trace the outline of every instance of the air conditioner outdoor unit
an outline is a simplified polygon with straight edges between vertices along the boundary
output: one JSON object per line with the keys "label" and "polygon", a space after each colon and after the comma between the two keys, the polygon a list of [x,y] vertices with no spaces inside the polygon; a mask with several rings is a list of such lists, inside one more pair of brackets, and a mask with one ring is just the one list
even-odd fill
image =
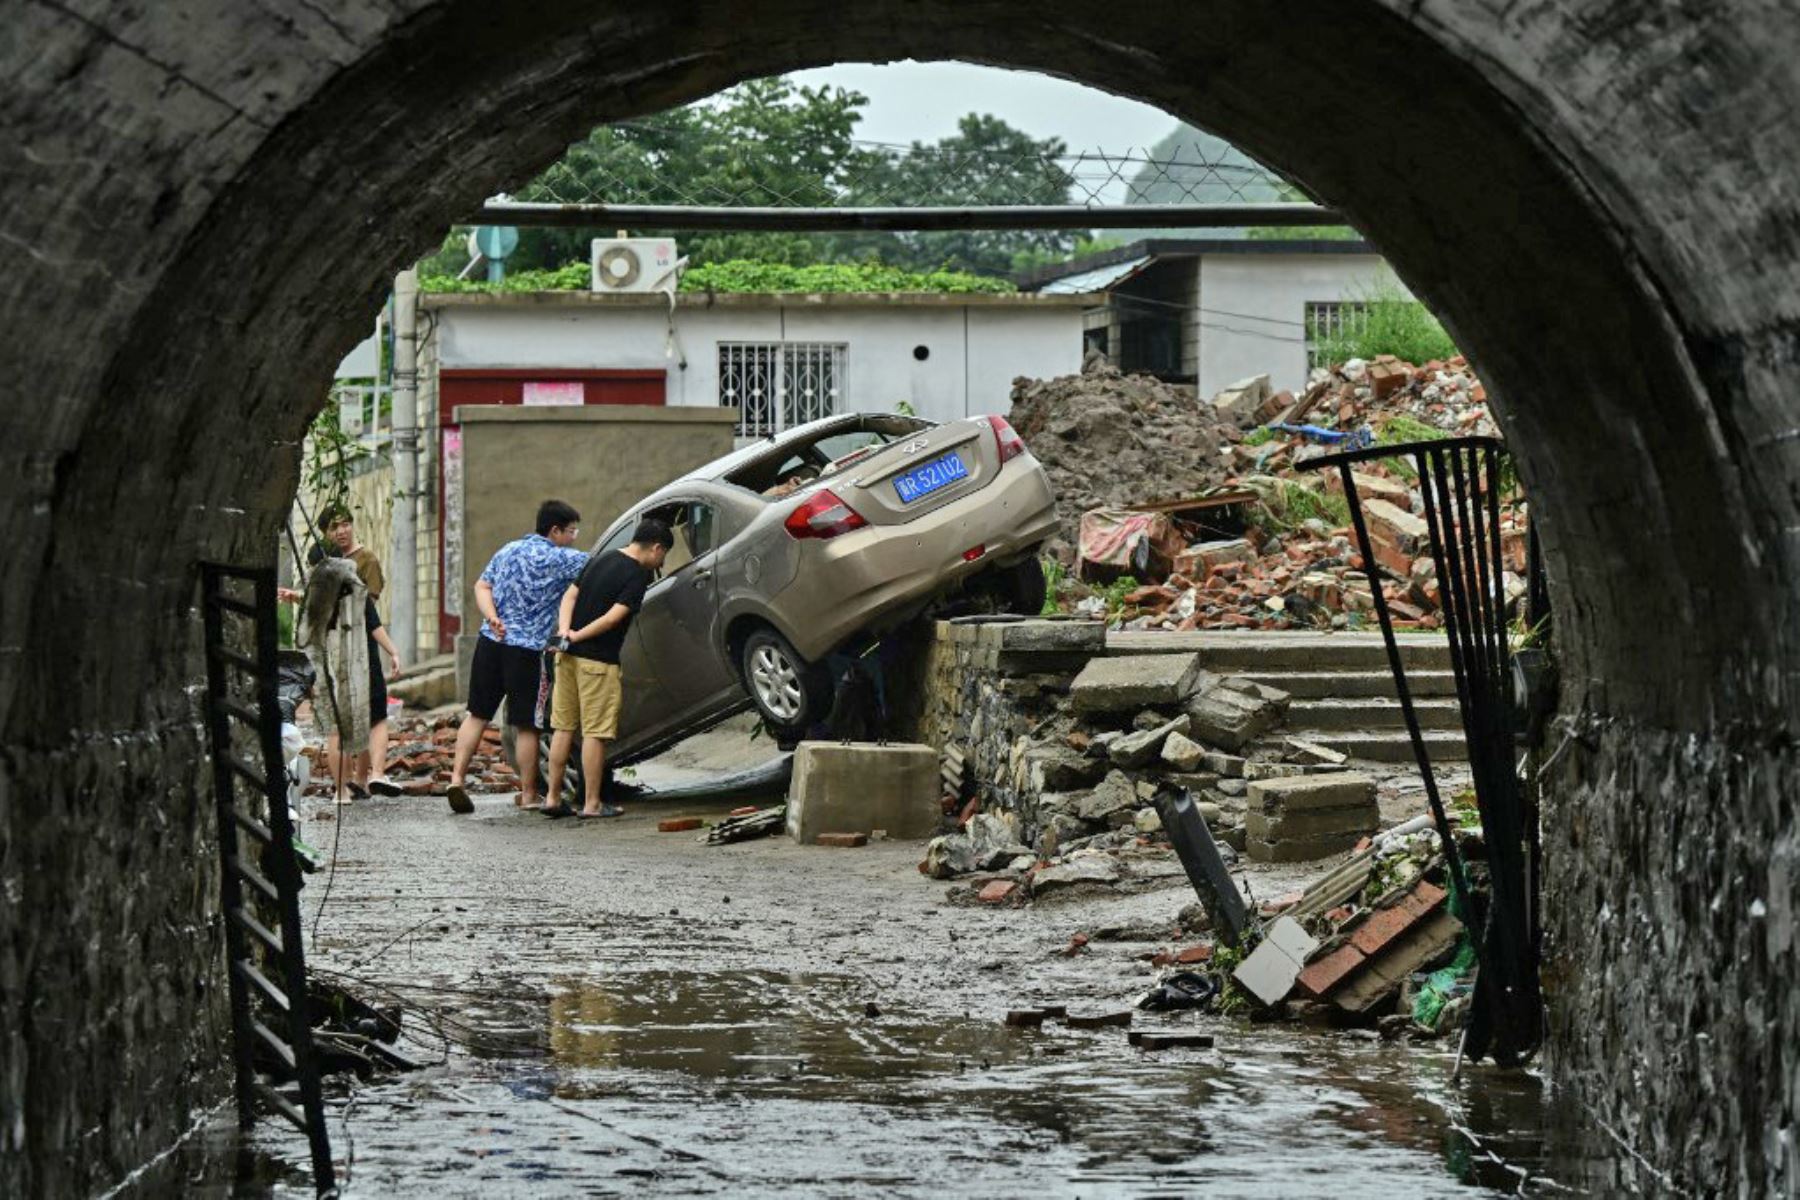
{"label": "air conditioner outdoor unit", "polygon": [[597,238],[592,243],[592,288],[594,292],[623,293],[643,293],[672,290],[673,275],[677,268],[677,249],[673,238]]}

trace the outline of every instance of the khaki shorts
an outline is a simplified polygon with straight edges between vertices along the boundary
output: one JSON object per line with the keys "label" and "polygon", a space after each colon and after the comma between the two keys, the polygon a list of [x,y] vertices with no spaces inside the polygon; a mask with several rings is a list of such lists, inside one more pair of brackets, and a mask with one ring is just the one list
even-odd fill
{"label": "khaki shorts", "polygon": [[580,731],[584,737],[606,740],[615,739],[622,705],[622,687],[621,668],[616,664],[599,662],[564,653],[557,656],[551,718],[551,729],[562,731]]}

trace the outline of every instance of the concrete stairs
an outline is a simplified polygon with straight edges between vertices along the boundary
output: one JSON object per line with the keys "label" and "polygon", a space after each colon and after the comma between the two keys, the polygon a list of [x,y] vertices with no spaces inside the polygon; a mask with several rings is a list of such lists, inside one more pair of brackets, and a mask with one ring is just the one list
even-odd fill
{"label": "concrete stairs", "polygon": [[[1200,653],[1203,668],[1211,673],[1237,675],[1281,689],[1293,697],[1283,735],[1301,738],[1370,762],[1411,763],[1413,756],[1382,641],[1377,633],[1195,632],[1118,632],[1107,636],[1108,654]],[[1443,636],[1410,634],[1400,636],[1401,653],[1428,750],[1434,762],[1467,761],[1447,641]]]}

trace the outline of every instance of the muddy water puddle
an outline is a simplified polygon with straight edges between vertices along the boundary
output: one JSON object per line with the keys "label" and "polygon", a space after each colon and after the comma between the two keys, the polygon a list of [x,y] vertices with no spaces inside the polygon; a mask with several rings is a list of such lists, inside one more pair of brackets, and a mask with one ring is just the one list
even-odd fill
{"label": "muddy water puddle", "polygon": [[[1563,1141],[1576,1123],[1555,1113],[1533,1076],[1475,1069],[1453,1084],[1451,1048],[1412,1048],[1288,1028],[1250,1027],[1216,1017],[1136,1015],[1134,1028],[1213,1033],[1215,1048],[1143,1052],[1129,1046],[1125,1029],[1006,1028],[999,1012],[940,1011],[941,996],[892,1006],[855,977],[748,972],[627,972],[564,980],[457,1005],[448,1061],[425,1071],[337,1095],[332,1124],[337,1155],[355,1152],[346,1195],[1089,1195],[1386,1196],[1486,1191],[1544,1194],[1584,1190],[1585,1157]],[[258,1148],[300,1162],[300,1147],[264,1126]],[[229,1189],[232,1194],[301,1194],[290,1178]]]}

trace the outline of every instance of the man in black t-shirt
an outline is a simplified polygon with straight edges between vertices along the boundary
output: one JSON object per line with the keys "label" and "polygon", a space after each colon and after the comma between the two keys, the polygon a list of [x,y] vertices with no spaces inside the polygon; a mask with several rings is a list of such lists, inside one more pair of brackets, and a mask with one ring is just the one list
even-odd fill
{"label": "man in black t-shirt", "polygon": [[560,803],[562,782],[577,728],[581,731],[585,794],[581,818],[620,816],[618,807],[601,804],[605,743],[615,737],[623,698],[619,661],[627,630],[656,571],[660,569],[674,538],[668,524],[648,517],[636,525],[632,542],[621,550],[597,553],[562,598],[557,635],[567,643],[557,660],[552,699],[552,738],[546,795],[553,800],[542,810],[547,816],[568,816],[569,810]]}

